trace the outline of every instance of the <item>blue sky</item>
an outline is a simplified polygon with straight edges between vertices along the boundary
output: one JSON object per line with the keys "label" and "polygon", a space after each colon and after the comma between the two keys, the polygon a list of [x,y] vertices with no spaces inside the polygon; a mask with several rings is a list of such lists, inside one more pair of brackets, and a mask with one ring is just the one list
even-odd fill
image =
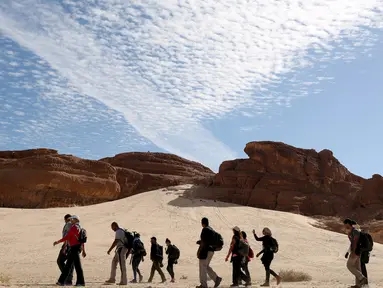
{"label": "blue sky", "polygon": [[166,151],[199,161],[215,170],[223,160],[244,157],[243,148],[247,142],[261,140],[281,141],[301,148],[331,149],[336,157],[353,172],[365,177],[378,173],[383,174],[381,147],[382,140],[383,78],[383,1],[306,1],[285,0],[244,2],[235,0],[186,2],[182,1],[138,1],[133,4],[122,1],[74,1],[70,0],[54,1],[5,0],[0,2],[0,151],[41,147],[55,148],[61,152],[94,159],[129,151]]}

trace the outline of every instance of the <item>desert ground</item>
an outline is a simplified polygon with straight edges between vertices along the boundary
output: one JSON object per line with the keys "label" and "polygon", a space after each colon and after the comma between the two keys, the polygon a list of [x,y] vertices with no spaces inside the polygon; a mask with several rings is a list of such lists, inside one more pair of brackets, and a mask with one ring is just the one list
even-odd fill
{"label": "desert ground", "polygon": [[[133,284],[128,287],[195,287],[198,283],[198,261],[196,257],[197,242],[201,230],[200,221],[204,216],[209,218],[212,227],[223,235],[225,242],[224,250],[216,253],[211,265],[223,279],[222,287],[229,287],[231,283],[231,264],[224,261],[232,234],[231,228],[236,225],[248,233],[251,246],[255,252],[260,251],[261,245],[253,239],[251,232],[254,228],[260,235],[263,227],[268,226],[273,232],[273,236],[279,240],[280,251],[276,255],[272,268],[277,272],[283,269],[291,269],[308,273],[312,277],[312,281],[299,283],[282,283],[280,287],[306,287],[319,288],[330,287],[334,288],[347,287],[355,282],[347,270],[344,255],[349,245],[347,236],[312,227],[314,220],[298,215],[191,198],[185,192],[191,187],[186,185],[172,188],[162,189],[145,193],[120,200],[91,206],[34,210],[22,209],[0,209],[0,253],[1,257],[0,286],[23,287],[48,287],[55,284],[60,273],[56,264],[59,246],[53,247],[53,242],[60,238],[64,215],[68,213],[78,215],[82,225],[88,232],[87,257],[82,260],[87,287],[102,287],[109,274],[112,255],[107,255],[107,251],[114,239],[114,234],[110,227],[111,222],[116,221],[123,227],[130,230],[139,231],[148,251],[150,236],[156,236],[162,245],[167,237],[182,251],[179,264],[175,266],[176,276],[176,283],[159,284],[160,278],[156,275],[152,284]],[[376,244],[368,267],[370,279],[370,287],[383,287],[383,246]],[[259,259],[254,259],[249,265],[253,281],[253,288],[263,283],[265,273]],[[147,257],[141,267],[146,281],[149,275],[151,261]],[[128,278],[132,279],[131,266],[128,266]],[[277,287],[274,281],[271,286]]]}

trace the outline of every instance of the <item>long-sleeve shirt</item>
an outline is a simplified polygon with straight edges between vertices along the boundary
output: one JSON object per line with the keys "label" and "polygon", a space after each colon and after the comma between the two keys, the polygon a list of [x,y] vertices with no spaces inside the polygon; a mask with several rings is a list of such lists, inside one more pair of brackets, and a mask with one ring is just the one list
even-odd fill
{"label": "long-sleeve shirt", "polygon": [[354,254],[359,255],[360,251],[358,251],[358,243],[360,235],[360,232],[355,228],[354,227],[348,235],[348,237],[350,241],[350,247],[349,251]]}
{"label": "long-sleeve shirt", "polygon": [[77,223],[76,225],[72,225],[70,229],[67,234],[63,238],[58,241],[60,243],[67,241],[68,241],[69,246],[81,245],[81,244],[78,240],[81,228]]}
{"label": "long-sleeve shirt", "polygon": [[273,244],[272,237],[268,235],[266,235],[262,237],[258,237],[258,236],[254,234],[255,240],[258,241],[262,242],[263,248],[264,249],[260,252],[272,251]]}
{"label": "long-sleeve shirt", "polygon": [[198,256],[199,259],[206,259],[209,251],[214,251],[213,247],[210,245],[212,245],[213,235],[214,231],[211,227],[207,226],[202,229],[200,236],[200,241],[196,242],[200,245]]}

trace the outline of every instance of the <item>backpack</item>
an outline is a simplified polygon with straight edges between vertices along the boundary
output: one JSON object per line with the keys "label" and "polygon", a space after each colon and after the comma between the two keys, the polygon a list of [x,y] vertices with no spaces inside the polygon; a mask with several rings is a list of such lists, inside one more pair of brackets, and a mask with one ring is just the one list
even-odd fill
{"label": "backpack", "polygon": [[270,248],[273,253],[277,253],[279,250],[279,245],[276,239],[275,238],[271,238],[272,246]]}
{"label": "backpack", "polygon": [[213,233],[212,238],[212,243],[211,245],[215,252],[216,251],[221,251],[223,247],[224,243],[224,241],[221,235],[217,232],[210,228]]}
{"label": "backpack", "polygon": [[163,246],[162,246],[158,244],[157,245],[157,252],[156,256],[159,258],[163,259]]}
{"label": "backpack", "polygon": [[249,248],[250,248],[248,243],[242,239],[241,238],[238,242],[238,254],[244,257],[247,257],[249,254]]}
{"label": "backpack", "polygon": [[180,250],[174,245],[172,245],[173,250],[172,253],[173,251],[172,255],[169,255],[171,259],[176,260],[178,260],[180,256]]}
{"label": "backpack", "polygon": [[248,256],[251,260],[252,259],[254,258],[254,252],[251,247],[249,247],[249,251]]}
{"label": "backpack", "polygon": [[146,257],[147,253],[144,246],[143,242],[138,238],[136,238],[133,243],[133,247],[132,247],[134,251],[134,254],[140,255],[144,257],[145,255]]}
{"label": "backpack", "polygon": [[129,249],[133,248],[133,243],[134,237],[136,233],[134,232],[129,232],[128,230],[124,229],[122,230],[124,231],[126,240],[124,242],[124,246]]}
{"label": "backpack", "polygon": [[82,244],[86,243],[87,241],[87,233],[85,229],[84,228],[80,228],[78,239],[78,241]]}
{"label": "backpack", "polygon": [[359,233],[361,234],[360,235],[358,243],[358,247],[361,253],[362,252],[371,252],[373,249],[373,245],[374,243],[372,237],[369,233],[363,231]]}

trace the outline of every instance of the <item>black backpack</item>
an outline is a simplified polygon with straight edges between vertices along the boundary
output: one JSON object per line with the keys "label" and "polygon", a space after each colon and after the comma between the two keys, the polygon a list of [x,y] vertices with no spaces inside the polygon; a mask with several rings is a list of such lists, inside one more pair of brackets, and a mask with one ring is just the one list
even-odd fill
{"label": "black backpack", "polygon": [[126,230],[122,230],[124,231],[126,240],[124,242],[124,246],[129,249],[133,248],[133,244],[134,236],[136,233],[137,232],[129,232],[129,231],[125,229]]}
{"label": "black backpack", "polygon": [[212,241],[210,246],[215,250],[213,251],[221,251],[223,247],[224,243],[223,237],[219,233],[215,231],[211,228],[210,229],[212,232]]}
{"label": "black backpack", "polygon": [[278,242],[275,238],[271,238],[272,246],[270,248],[273,253],[277,253],[279,250],[279,246]]}
{"label": "black backpack", "polygon": [[79,243],[83,244],[87,242],[87,233],[85,229],[84,228],[80,228],[78,239]]}
{"label": "black backpack", "polygon": [[158,244],[157,245],[157,254],[156,256],[161,259],[163,259],[163,246],[162,246]]}
{"label": "black backpack", "polygon": [[148,255],[147,254],[147,253],[144,246],[143,242],[138,238],[139,239],[135,239],[133,243],[133,248],[134,254],[144,256]]}
{"label": "black backpack", "polygon": [[180,250],[174,245],[172,245],[172,255],[168,255],[171,256],[171,259],[176,260],[178,260],[180,256]]}
{"label": "black backpack", "polygon": [[358,243],[358,247],[361,253],[362,252],[371,252],[373,249],[373,244],[374,244],[372,236],[368,233],[363,231],[359,233],[361,234],[360,235]]}

